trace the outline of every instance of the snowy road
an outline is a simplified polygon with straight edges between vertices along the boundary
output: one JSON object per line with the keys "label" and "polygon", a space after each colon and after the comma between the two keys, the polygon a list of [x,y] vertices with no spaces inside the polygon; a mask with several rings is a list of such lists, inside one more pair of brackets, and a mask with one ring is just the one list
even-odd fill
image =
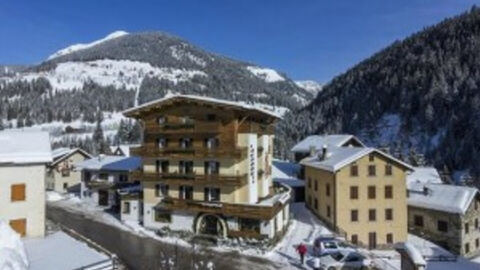
{"label": "snowy road", "polygon": [[[279,269],[279,267],[272,262],[262,258],[245,256],[235,252],[223,253],[218,253],[210,251],[194,251],[190,248],[158,241],[148,237],[142,237],[129,231],[123,230],[117,227],[90,219],[76,213],[69,212],[62,208],[49,205],[47,209],[47,217],[52,220],[74,230],[98,243],[108,250],[118,255],[121,260],[132,270],[141,269],[173,269],[172,265],[176,263],[179,269],[230,269],[234,270],[253,269]],[[194,261],[197,267],[192,267],[192,261]]]}

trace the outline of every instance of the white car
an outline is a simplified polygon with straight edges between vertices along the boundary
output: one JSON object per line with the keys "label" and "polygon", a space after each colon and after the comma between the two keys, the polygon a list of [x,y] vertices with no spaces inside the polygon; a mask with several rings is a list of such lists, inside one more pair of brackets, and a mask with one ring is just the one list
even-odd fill
{"label": "white car", "polygon": [[315,240],[313,246],[313,254],[316,256],[320,256],[324,254],[327,254],[335,252],[343,251],[347,251],[351,252],[355,251],[354,248],[343,241],[337,238],[328,236],[329,237],[320,237],[316,239]]}
{"label": "white car", "polygon": [[337,251],[339,252],[334,252],[326,254],[320,256],[320,265],[322,270],[359,270],[370,269],[371,261],[364,256],[356,252],[344,251]]}

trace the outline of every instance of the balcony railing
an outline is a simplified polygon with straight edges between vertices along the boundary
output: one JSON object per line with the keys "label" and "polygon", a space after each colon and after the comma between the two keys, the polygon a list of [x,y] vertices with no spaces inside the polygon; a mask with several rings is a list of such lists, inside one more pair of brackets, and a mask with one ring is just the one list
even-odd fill
{"label": "balcony railing", "polygon": [[165,134],[186,133],[206,133],[213,134],[221,132],[222,126],[221,122],[217,121],[211,122],[197,122],[190,121],[183,123],[184,122],[175,123],[153,124],[146,124],[145,129],[146,133],[160,133]]}
{"label": "balcony railing", "polygon": [[241,185],[247,182],[247,175],[235,175],[213,174],[180,173],[178,172],[171,173],[153,172],[139,171],[135,171],[130,173],[129,179],[135,180],[146,181],[160,181],[176,183],[183,184],[208,184],[231,185]]}
{"label": "balcony railing", "polygon": [[184,148],[180,147],[171,147],[159,148],[158,145],[151,143],[147,143],[140,147],[130,148],[130,155],[134,156],[149,157],[167,156],[170,157],[233,157],[240,158],[242,155],[242,153],[246,153],[247,149],[246,147],[225,148],[217,147],[212,148],[204,147],[188,147]]}

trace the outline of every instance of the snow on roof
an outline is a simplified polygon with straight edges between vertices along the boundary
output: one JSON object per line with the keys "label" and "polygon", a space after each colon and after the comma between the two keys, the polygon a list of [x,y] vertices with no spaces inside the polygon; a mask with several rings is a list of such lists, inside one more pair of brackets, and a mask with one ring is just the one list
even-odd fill
{"label": "snow on roof", "polygon": [[352,139],[356,140],[360,145],[364,146],[362,142],[359,139],[352,135],[344,134],[334,134],[332,135],[312,135],[307,137],[295,145],[290,151],[295,152],[306,153],[310,151],[310,147],[313,146],[315,147],[315,150],[320,150],[323,146],[323,145],[340,147],[347,142]]}
{"label": "snow on roof", "polygon": [[287,185],[291,187],[300,187],[305,185],[305,181],[298,179],[297,176],[300,170],[300,166],[295,163],[274,159],[273,162],[272,171],[273,181]]}
{"label": "snow on roof", "polygon": [[243,109],[247,110],[256,111],[260,113],[268,115],[275,118],[282,118],[274,112],[252,105],[246,104],[241,102],[237,102],[219,99],[204,96],[190,95],[174,94],[170,94],[162,98],[154,100],[132,108],[125,110],[122,114],[126,114],[138,111],[155,104],[163,103],[163,102],[174,99],[187,99],[194,100],[202,102],[219,104],[221,105],[234,106]]}
{"label": "snow on roof", "polygon": [[124,145],[110,146],[110,149],[112,153],[116,153],[114,152],[118,150],[119,148],[121,152],[122,152],[124,156],[130,156],[130,148],[133,147],[138,147],[142,145],[136,144],[132,144],[130,145]]}
{"label": "snow on roof", "polygon": [[79,152],[89,158],[93,158],[92,157],[90,154],[83,150],[79,148],[68,148],[64,147],[62,148],[58,148],[53,150],[52,153],[53,159],[53,163],[50,165],[52,166],[58,163],[76,152]]}
{"label": "snow on roof", "polygon": [[421,183],[425,184],[430,183],[441,184],[443,183],[439,174],[437,170],[433,167],[414,167],[412,171],[407,175],[407,186],[408,188],[413,187],[415,183]]}
{"label": "snow on roof", "polygon": [[52,154],[50,144],[49,135],[47,132],[29,131],[2,131],[0,134],[0,163],[15,163],[19,164],[32,163],[48,163],[52,161]]}
{"label": "snow on roof", "polygon": [[364,156],[374,152],[383,156],[405,167],[410,170],[414,169],[409,165],[404,162],[393,157],[379,150],[374,148],[360,147],[327,147],[327,157],[321,161],[318,154],[304,158],[300,163],[300,164],[314,167],[325,170],[334,172]]}
{"label": "snow on roof", "polygon": [[142,166],[141,158],[137,157],[113,156],[107,156],[101,155],[75,164],[77,168],[81,169],[94,170],[119,171],[132,171],[138,169]]}
{"label": "snow on roof", "polygon": [[[478,190],[472,187],[441,184],[435,184],[413,183],[409,188],[409,196],[407,200],[408,205],[416,207],[436,210],[444,212],[464,214],[470,205]],[[427,193],[423,192],[426,187]]]}
{"label": "snow on roof", "polygon": [[395,245],[396,250],[397,249],[403,249],[408,255],[412,261],[412,262],[418,266],[426,266],[426,262],[421,253],[412,243],[404,242],[406,243],[399,243]]}

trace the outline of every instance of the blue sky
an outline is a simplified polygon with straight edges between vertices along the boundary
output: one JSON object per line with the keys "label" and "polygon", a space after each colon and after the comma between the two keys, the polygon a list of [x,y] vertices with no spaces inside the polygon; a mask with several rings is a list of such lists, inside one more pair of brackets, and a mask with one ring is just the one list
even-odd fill
{"label": "blue sky", "polygon": [[0,1],[0,64],[28,64],[40,62],[53,52],[70,44],[96,40],[118,29],[133,32],[151,30],[161,30],[181,37],[208,50],[282,71],[294,79],[310,79],[326,82],[392,42],[444,19],[467,10],[474,4],[480,5],[480,1],[466,0],[297,0],[288,1],[278,0],[250,0],[146,1],[113,1],[91,0],[74,1],[62,0],[36,0],[28,1],[17,0],[13,1]]}

